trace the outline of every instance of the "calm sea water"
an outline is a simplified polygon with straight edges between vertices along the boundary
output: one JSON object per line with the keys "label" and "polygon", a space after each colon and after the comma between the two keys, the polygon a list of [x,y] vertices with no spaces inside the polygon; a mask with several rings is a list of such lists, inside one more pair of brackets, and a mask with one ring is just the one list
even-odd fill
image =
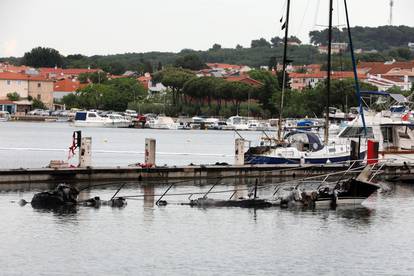
{"label": "calm sea water", "polygon": [[[72,133],[76,130],[81,130],[84,137],[92,137],[93,166],[123,166],[144,161],[144,148],[145,138],[155,138],[157,142],[157,165],[167,165],[209,164],[220,162],[234,163],[234,140],[239,137],[232,131],[192,130],[167,130],[133,129],[91,128],[75,128],[67,123],[42,123],[8,122],[0,124],[0,168],[39,167],[47,166],[50,160],[67,160],[69,147],[72,143]],[[257,141],[261,134],[257,132],[241,132],[245,138]],[[73,164],[77,163],[77,157],[71,160]]]}
{"label": "calm sea water", "polygon": [[[21,199],[30,200],[36,190],[9,190],[0,192],[0,275],[246,275],[414,275],[414,188],[408,185],[391,185],[392,190],[385,194],[379,193],[368,199],[363,206],[352,206],[335,210],[321,209],[313,210],[271,208],[263,210],[231,208],[217,208],[201,209],[177,204],[188,200],[186,196],[168,197],[169,205],[162,207],[153,206],[156,198],[151,195],[161,193],[168,187],[159,183],[135,183],[123,188],[119,195],[147,195],[128,200],[128,205],[122,209],[103,206],[99,209],[80,207],[72,210],[46,211],[35,210],[29,205],[21,207],[15,202]],[[116,144],[118,149],[129,148],[124,145],[127,141],[138,150],[147,134],[158,135],[165,144],[180,146],[179,140],[186,138],[198,142],[183,146],[177,150],[232,153],[232,146],[227,146],[234,138],[231,133],[207,132],[147,132],[139,130],[117,130],[95,129],[84,131],[90,133],[99,146],[106,147],[106,143]],[[69,144],[71,128],[56,124],[24,124],[1,125],[1,144],[10,147],[41,147],[58,148]],[[24,158],[20,154],[33,157],[23,166],[36,166],[57,152],[32,152],[20,151],[12,156],[11,151],[2,150],[0,162],[4,167],[23,162]],[[109,186],[99,187],[81,193],[81,198],[88,198],[96,195],[109,200],[121,183],[115,183]],[[207,191],[210,186],[189,183],[172,189],[171,193]],[[247,188],[248,184],[230,181],[214,189],[219,190]],[[117,154],[114,161],[108,157],[105,162],[95,159],[105,165],[117,164],[134,159]],[[271,193],[270,182],[269,189],[260,190],[260,197],[268,197]],[[187,157],[179,156],[174,160],[184,163],[188,162]],[[212,144],[210,150],[199,146]],[[210,197],[228,197],[227,193]],[[201,158],[193,157],[195,161],[205,161]]]}

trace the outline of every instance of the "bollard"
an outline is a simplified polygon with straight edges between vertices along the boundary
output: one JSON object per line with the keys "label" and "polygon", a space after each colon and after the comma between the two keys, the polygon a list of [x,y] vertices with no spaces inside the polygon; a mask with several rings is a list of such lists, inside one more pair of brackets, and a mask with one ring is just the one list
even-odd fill
{"label": "bollard", "polygon": [[79,167],[83,168],[88,167],[90,167],[92,164],[92,157],[91,159],[92,151],[91,147],[92,145],[92,138],[90,137],[82,137],[81,140],[81,142],[79,150]]}
{"label": "bollard", "polygon": [[146,138],[145,141],[145,156],[144,163],[147,165],[155,165],[156,151],[156,140],[151,138]]}
{"label": "bollard", "polygon": [[245,140],[240,138],[237,138],[235,141],[235,165],[244,165],[244,148]]}

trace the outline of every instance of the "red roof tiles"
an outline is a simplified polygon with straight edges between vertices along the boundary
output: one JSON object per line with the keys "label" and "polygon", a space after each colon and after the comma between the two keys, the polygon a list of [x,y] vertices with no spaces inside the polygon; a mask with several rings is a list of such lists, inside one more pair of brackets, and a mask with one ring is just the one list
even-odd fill
{"label": "red roof tiles", "polygon": [[207,63],[207,66],[211,68],[215,68],[231,70],[239,70],[244,66],[238,65],[227,64],[221,63]]}
{"label": "red roof tiles", "polygon": [[0,72],[0,79],[5,80],[26,80],[31,81],[29,80],[38,81],[51,81],[53,80],[49,80],[42,76],[36,75],[29,75],[20,73],[4,72]]}
{"label": "red roof tiles", "polygon": [[57,92],[74,92],[78,90],[81,86],[81,85],[79,81],[75,81],[68,79],[63,79],[65,80],[61,80],[54,83],[54,91]]}
{"label": "red roof tiles", "polygon": [[224,79],[231,82],[241,82],[249,84],[255,86],[261,86],[262,84],[261,82],[251,78],[247,76],[228,76],[230,77],[225,77]]}
{"label": "red roof tiles", "polygon": [[[323,79],[327,77],[327,72],[325,71],[318,71],[320,72],[308,73],[296,73],[294,72],[289,74],[290,79],[291,78],[308,78]],[[336,71],[331,73],[331,78],[334,79],[338,79],[353,78],[355,74],[351,71],[344,71],[336,72]],[[358,74],[358,78],[361,79],[365,79],[367,78],[365,74]]]}
{"label": "red roof tiles", "polygon": [[53,74],[53,75],[60,76],[58,75],[63,76],[68,75],[77,76],[83,73],[92,73],[100,71],[100,69],[95,69],[75,68],[67,69],[57,68],[39,68],[39,70],[40,74],[45,76]]}
{"label": "red roof tiles", "polygon": [[408,62],[397,62],[389,63],[377,62],[362,62],[358,65],[358,69],[366,71],[371,74],[385,74],[389,72],[394,69],[410,70],[414,70],[414,61],[410,61]]}

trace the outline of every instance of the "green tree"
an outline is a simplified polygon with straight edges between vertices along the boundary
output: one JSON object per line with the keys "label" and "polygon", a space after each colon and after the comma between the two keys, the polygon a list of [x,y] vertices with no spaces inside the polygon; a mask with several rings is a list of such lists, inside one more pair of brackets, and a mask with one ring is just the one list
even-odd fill
{"label": "green tree", "polygon": [[47,109],[46,105],[40,100],[36,98],[34,98],[32,102],[32,108],[35,109]]}
{"label": "green tree", "polygon": [[83,84],[91,82],[92,83],[103,83],[107,81],[108,80],[106,72],[98,71],[97,72],[89,73],[82,73],[78,76],[78,80]]}
{"label": "green tree", "polygon": [[216,51],[222,49],[222,46],[219,44],[216,43],[212,46],[211,50]]}
{"label": "green tree", "polygon": [[284,41],[283,38],[281,38],[277,36],[272,38],[271,38],[270,42],[271,42],[272,47],[279,47],[282,43],[283,45]]}
{"label": "green tree", "polygon": [[80,105],[78,101],[78,97],[74,94],[71,93],[71,94],[66,95],[62,98],[61,103],[65,105],[67,109],[76,108],[80,107]]}
{"label": "green tree", "polygon": [[271,100],[274,95],[279,92],[279,83],[277,78],[270,71],[262,70],[253,70],[248,73],[251,78],[261,82],[263,85],[258,88],[255,94],[255,98],[260,102],[262,108],[268,111],[273,114],[276,112],[276,108],[274,104]]}
{"label": "green tree", "polygon": [[61,67],[63,64],[63,58],[57,50],[51,48],[37,47],[38,48],[33,48],[30,52],[26,52],[23,57],[21,63],[21,64],[38,68],[39,67],[54,67],[56,66]]}
{"label": "green tree", "polygon": [[195,74],[191,71],[180,68],[170,67],[158,72],[153,75],[153,82],[161,82],[165,86],[170,88],[172,92],[172,96],[173,104],[179,103],[182,95],[181,93],[185,83],[190,79],[195,78]]}
{"label": "green tree", "polygon": [[206,65],[200,58],[197,54],[187,54],[187,55],[177,58],[175,62],[175,67],[192,70],[196,71],[199,70],[203,69],[207,67]]}
{"label": "green tree", "polygon": [[75,97],[68,95],[63,98],[63,103],[69,106],[77,105],[77,107],[88,109],[99,109],[119,111],[123,111],[127,108],[129,103],[134,102],[138,99],[145,96],[146,92],[143,86],[134,79],[130,78],[117,78],[119,79],[109,80],[104,83],[98,84],[91,84],[81,89],[77,92]]}
{"label": "green tree", "polygon": [[20,95],[16,92],[12,92],[14,93],[9,93],[6,95],[7,97],[10,101],[19,101],[20,99]]}
{"label": "green tree", "polygon": [[266,40],[267,39],[261,38],[260,39],[254,40],[251,41],[251,48],[258,48],[265,47],[269,48],[271,47],[271,43]]}

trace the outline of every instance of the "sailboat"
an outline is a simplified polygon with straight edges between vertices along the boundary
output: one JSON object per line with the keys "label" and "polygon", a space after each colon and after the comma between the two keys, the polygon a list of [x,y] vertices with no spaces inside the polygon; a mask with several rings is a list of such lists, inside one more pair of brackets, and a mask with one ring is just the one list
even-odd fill
{"label": "sailboat", "polygon": [[[281,105],[279,123],[278,136],[278,140],[267,139],[261,143],[259,147],[250,147],[245,154],[245,163],[250,164],[324,164],[346,162],[351,159],[351,145],[347,142],[329,142],[329,114],[331,74],[332,30],[332,22],[333,4],[331,0],[329,6],[329,28],[327,72],[327,100],[324,137],[323,142],[319,136],[309,131],[296,130],[288,133],[282,138],[282,128],[283,102],[286,78],[287,52],[290,5],[290,0],[287,3],[286,22],[282,25],[285,29],[283,67],[283,81],[281,99]],[[354,69],[356,88],[359,99],[360,99],[359,87],[356,70],[356,65],[353,51],[352,42],[348,17],[347,16],[348,29]],[[360,150],[356,159],[364,159],[365,155],[365,150]],[[360,113],[363,119],[363,110],[360,102]]]}

